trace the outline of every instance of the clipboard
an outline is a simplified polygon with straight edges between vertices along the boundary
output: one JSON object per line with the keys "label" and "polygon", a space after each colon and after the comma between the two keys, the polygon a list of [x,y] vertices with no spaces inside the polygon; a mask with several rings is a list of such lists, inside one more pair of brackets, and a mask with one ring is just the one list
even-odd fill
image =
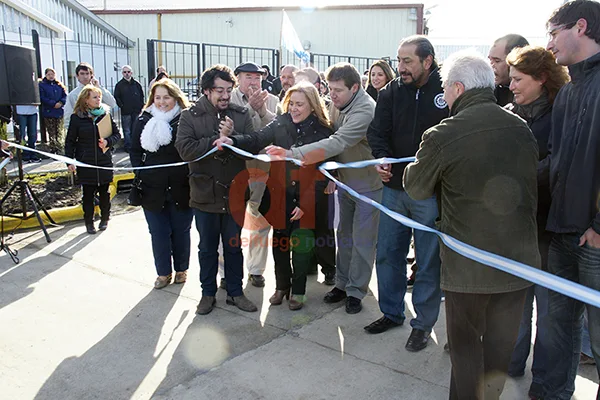
{"label": "clipboard", "polygon": [[97,127],[100,138],[106,139],[112,135],[112,127],[110,115],[106,114],[97,124]]}

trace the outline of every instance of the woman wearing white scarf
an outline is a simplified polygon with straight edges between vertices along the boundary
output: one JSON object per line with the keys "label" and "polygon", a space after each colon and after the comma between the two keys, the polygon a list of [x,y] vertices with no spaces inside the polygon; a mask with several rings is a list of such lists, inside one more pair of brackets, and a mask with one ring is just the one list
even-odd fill
{"label": "woman wearing white scarf", "polygon": [[[135,177],[141,182],[142,205],[150,232],[155,265],[158,276],[154,284],[155,289],[160,289],[170,284],[173,278],[172,271],[175,270],[174,283],[182,283],[186,281],[190,252],[190,232],[193,215],[189,205],[189,193],[188,166],[138,170]],[[189,107],[189,102],[179,87],[170,79],[163,79],[153,84],[148,101],[134,128],[132,135],[131,162],[134,167],[176,163],[182,161],[174,146],[181,109]]]}

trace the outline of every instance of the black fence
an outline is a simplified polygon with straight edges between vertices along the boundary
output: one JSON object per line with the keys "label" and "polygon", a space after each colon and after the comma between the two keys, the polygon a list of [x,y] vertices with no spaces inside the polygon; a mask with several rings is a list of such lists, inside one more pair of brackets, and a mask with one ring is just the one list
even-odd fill
{"label": "black fence", "polygon": [[150,39],[147,40],[148,76],[153,79],[156,75],[156,71],[159,66],[164,66],[170,78],[175,81],[191,100],[195,100],[198,94],[198,78],[204,69],[201,65],[203,46],[199,43]]}

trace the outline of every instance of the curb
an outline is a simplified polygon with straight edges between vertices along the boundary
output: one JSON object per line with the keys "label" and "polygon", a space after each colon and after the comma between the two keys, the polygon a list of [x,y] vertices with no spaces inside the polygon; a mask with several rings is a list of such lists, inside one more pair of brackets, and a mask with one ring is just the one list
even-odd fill
{"label": "curb", "polygon": [[[83,210],[81,204],[71,206],[47,210],[54,221],[58,224],[66,222],[74,221],[83,219]],[[4,217],[4,231],[35,228],[40,226],[37,219],[34,214],[28,212],[28,218],[24,220],[13,217]],[[134,173],[127,173],[125,174],[114,175],[113,180],[109,186],[110,199],[112,200],[117,193],[118,183],[122,181],[134,180]],[[46,225],[51,225],[44,213],[40,211],[40,216]],[[96,215],[100,211],[97,205],[94,210]]]}

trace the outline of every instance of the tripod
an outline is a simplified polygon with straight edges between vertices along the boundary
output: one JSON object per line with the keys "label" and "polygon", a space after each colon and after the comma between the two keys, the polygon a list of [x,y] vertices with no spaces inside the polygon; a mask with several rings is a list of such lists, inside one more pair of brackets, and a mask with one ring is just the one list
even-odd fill
{"label": "tripod", "polygon": [[[4,196],[0,200],[0,211],[5,202],[17,187],[19,190],[22,216],[10,214],[5,215],[20,219],[24,221],[35,216],[41,228],[48,243],[52,241],[48,233],[44,222],[41,217],[39,210],[41,209],[52,225],[57,225],[39,199],[30,188],[28,181],[24,179],[23,165],[22,160],[22,151],[18,148],[16,152],[17,156],[19,179],[14,182]],[[17,256],[18,252],[10,249],[4,240],[4,226],[2,218],[2,223],[0,229],[0,250],[4,250],[13,260],[16,263],[20,262]],[[15,132],[15,138],[16,142],[20,142],[20,132],[19,127],[15,124],[14,128]],[[27,198],[33,207],[33,213],[29,213],[27,209]],[[2,213],[2,217],[6,214]]]}

